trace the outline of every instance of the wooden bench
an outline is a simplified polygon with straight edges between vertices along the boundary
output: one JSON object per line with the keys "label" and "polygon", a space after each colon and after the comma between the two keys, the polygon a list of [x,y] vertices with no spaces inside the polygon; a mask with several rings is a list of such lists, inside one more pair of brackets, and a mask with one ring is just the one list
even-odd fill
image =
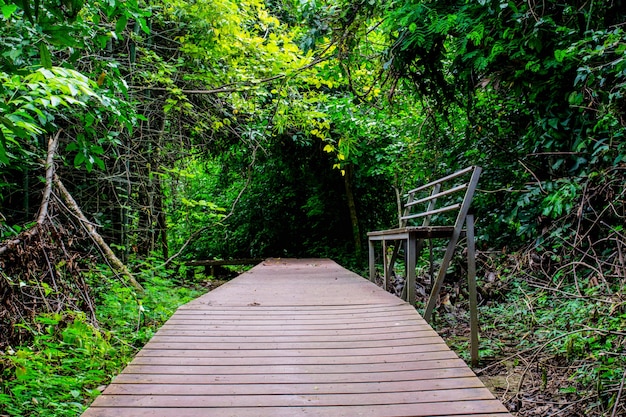
{"label": "wooden bench", "polygon": [[[431,293],[423,314],[424,319],[429,321],[436,304],[448,268],[459,240],[463,236],[467,236],[468,262],[468,281],[470,301],[470,315],[472,331],[472,362],[477,361],[477,318],[475,268],[474,225],[473,215],[468,213],[481,171],[480,167],[472,166],[411,190],[407,193],[402,214],[399,219],[399,227],[391,229],[368,232],[369,252],[369,273],[371,282],[375,282],[376,270],[375,242],[382,242],[383,250],[383,286],[388,289],[390,276],[394,273],[395,265],[402,246],[404,246],[406,276],[403,296],[411,305],[415,305],[416,273],[416,263],[424,246],[424,241],[430,239],[447,239],[448,243],[437,274],[432,283]],[[388,253],[388,242],[392,242],[394,248],[392,254]]]}

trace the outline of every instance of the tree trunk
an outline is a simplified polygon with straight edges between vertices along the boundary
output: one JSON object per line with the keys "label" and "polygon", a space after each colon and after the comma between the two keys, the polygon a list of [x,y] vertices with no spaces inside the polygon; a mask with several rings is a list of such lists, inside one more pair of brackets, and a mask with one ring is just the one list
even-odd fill
{"label": "tree trunk", "polygon": [[353,170],[351,165],[347,164],[344,169],[345,170],[344,181],[348,206],[349,210],[356,253],[357,257],[360,258],[363,252],[363,248],[361,240],[358,218],[354,196],[352,188]]}

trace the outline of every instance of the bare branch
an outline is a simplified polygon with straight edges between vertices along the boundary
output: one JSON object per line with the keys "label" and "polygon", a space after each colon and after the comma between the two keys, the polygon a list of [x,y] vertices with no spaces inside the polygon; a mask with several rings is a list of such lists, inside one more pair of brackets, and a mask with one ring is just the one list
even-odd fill
{"label": "bare branch", "polygon": [[53,178],[55,170],[54,167],[54,158],[58,145],[59,137],[63,130],[61,128],[55,135],[50,137],[48,143],[48,152],[45,165],[46,167],[46,182],[42,200],[37,219],[37,224],[42,226],[48,213],[48,209],[50,198],[52,191]]}
{"label": "bare branch", "polygon": [[142,292],[143,292],[143,288],[126,267],[119,259],[106,243],[96,230],[94,226],[85,216],[69,192],[65,187],[58,176],[55,173],[54,178],[54,183],[60,192],[68,207],[81,222],[93,240],[101,249],[107,259],[115,269],[125,277],[133,287]]}

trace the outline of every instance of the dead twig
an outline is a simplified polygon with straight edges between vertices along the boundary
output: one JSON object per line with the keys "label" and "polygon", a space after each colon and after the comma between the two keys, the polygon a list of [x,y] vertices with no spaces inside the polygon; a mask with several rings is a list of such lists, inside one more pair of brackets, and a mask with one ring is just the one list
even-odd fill
{"label": "dead twig", "polygon": [[623,392],[624,385],[626,378],[626,369],[621,380],[620,385],[614,405],[612,412],[611,417],[616,417],[617,415],[618,408],[620,403],[621,396]]}
{"label": "dead twig", "polygon": [[568,332],[555,337],[549,340],[537,348],[535,352],[531,357],[528,362],[528,364],[522,373],[519,381],[516,395],[518,396],[522,389],[525,378],[530,368],[533,364],[538,355],[549,345],[556,341],[568,336],[586,331],[589,329],[578,329],[573,331]]}
{"label": "dead twig", "polygon": [[548,194],[543,187],[540,180],[539,179],[533,171],[528,168],[521,160],[518,160],[518,161],[524,168],[527,172],[531,174],[536,181],[542,193],[547,195]]}

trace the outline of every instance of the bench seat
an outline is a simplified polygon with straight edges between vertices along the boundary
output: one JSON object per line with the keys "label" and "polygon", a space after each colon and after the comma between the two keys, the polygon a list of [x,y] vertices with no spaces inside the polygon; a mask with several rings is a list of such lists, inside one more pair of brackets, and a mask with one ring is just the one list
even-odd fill
{"label": "bench seat", "polygon": [[[426,239],[449,238],[451,237],[454,231],[454,226],[409,226],[407,227],[384,230],[374,231],[367,233],[369,239],[377,241],[386,240],[394,240],[407,239],[409,234],[413,234],[418,239]],[[465,231],[462,231],[461,236],[465,235]]]}

